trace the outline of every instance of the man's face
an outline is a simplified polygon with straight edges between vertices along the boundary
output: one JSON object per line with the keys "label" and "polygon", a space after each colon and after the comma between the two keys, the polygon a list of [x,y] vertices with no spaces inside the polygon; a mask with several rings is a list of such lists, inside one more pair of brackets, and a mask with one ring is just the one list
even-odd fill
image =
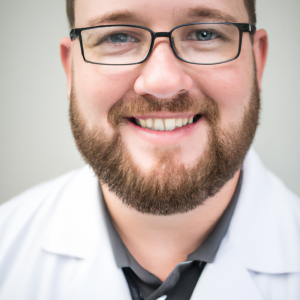
{"label": "man's face", "polygon": [[[207,198],[215,194],[234,174],[240,166],[253,138],[258,121],[259,100],[251,41],[248,33],[244,33],[241,53],[238,59],[224,64],[204,66],[188,64],[177,59],[173,53],[167,38],[157,38],[152,53],[147,61],[140,65],[124,66],[104,66],[85,63],[81,55],[79,40],[72,41],[72,84],[70,90],[71,105],[70,112],[73,132],[80,151],[99,177],[101,183],[105,184],[127,204],[142,212],[157,214],[170,214],[187,211],[194,208]],[[223,16],[222,21],[233,21],[247,23],[249,18],[243,0],[168,0],[164,1],[114,0],[109,2],[100,0],[75,0],[75,28],[114,24],[128,24],[144,26],[156,32],[167,32],[176,26],[187,23],[220,21],[219,17]],[[169,131],[161,131],[142,128],[136,124],[136,119],[179,119],[194,117],[194,123]],[[199,17],[204,10],[212,12],[205,17]]]}

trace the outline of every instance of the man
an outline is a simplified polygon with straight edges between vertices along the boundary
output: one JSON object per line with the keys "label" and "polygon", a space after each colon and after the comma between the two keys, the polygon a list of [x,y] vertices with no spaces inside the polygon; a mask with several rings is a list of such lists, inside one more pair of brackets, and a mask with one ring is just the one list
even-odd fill
{"label": "man", "polygon": [[300,212],[299,199],[284,187],[280,181],[263,167],[254,151],[250,148],[258,123],[261,81],[267,53],[267,36],[264,30],[256,31],[254,1],[250,0],[175,0],[159,1],[117,0],[113,1],[91,0],[67,0],[67,6],[71,29],[70,38],[61,39],[61,58],[67,76],[71,126],[78,149],[90,167],[70,173],[26,192],[1,208],[0,299],[135,299],[257,299],[300,299],[300,240],[298,232]]}

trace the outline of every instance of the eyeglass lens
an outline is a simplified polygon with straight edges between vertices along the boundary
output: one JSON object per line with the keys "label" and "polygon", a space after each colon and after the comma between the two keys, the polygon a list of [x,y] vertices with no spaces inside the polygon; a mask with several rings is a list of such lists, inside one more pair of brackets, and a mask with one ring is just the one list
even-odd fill
{"label": "eyeglass lens", "polygon": [[[171,39],[175,50],[178,56],[184,60],[192,63],[207,64],[221,63],[227,61],[236,57],[239,49],[239,30],[235,25],[229,24],[211,24],[200,24],[183,26],[176,29],[172,32]],[[84,54],[86,60],[94,63],[109,64],[131,64],[138,63],[144,60],[148,54],[151,46],[152,37],[150,32],[144,29],[136,27],[118,26],[112,27],[101,27],[88,29],[81,32]]]}

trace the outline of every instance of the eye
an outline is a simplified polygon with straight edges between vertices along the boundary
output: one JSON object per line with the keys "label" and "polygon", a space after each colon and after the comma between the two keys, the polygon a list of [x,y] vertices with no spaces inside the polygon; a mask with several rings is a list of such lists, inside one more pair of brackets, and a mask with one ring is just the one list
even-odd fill
{"label": "eye", "polygon": [[219,37],[218,33],[214,31],[210,30],[197,30],[190,34],[186,39],[187,40],[205,41],[207,41],[215,39]]}
{"label": "eye", "polygon": [[124,43],[133,42],[137,42],[139,41],[135,38],[127,34],[123,33],[116,33],[111,35],[106,39],[106,40],[111,43]]}

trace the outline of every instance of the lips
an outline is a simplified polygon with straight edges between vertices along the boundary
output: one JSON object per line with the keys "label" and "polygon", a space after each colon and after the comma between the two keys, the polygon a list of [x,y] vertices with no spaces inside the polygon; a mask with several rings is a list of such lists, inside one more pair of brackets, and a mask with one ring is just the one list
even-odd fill
{"label": "lips", "polygon": [[183,127],[190,124],[194,123],[200,119],[202,115],[196,114],[198,115],[193,115],[185,117],[169,118],[138,118],[130,118],[130,121],[136,125],[140,126],[140,127],[156,131],[171,131],[177,128]]}

